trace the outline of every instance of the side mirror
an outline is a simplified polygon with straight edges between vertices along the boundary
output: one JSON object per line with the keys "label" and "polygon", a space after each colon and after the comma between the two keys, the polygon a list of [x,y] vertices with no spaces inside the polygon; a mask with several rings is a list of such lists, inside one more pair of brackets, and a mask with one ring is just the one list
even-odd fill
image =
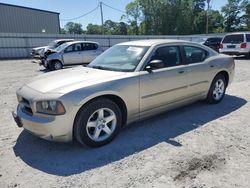
{"label": "side mirror", "polygon": [[157,69],[164,68],[165,67],[164,62],[161,60],[152,60],[152,62],[151,60],[147,66],[146,66],[145,70],[150,71],[155,70],[153,69]]}

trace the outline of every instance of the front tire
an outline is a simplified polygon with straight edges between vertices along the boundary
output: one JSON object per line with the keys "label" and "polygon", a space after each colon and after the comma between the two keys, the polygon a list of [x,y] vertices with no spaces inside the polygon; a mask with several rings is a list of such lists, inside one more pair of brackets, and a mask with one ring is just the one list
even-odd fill
{"label": "front tire", "polygon": [[224,97],[226,89],[227,83],[224,75],[220,74],[218,74],[214,79],[210,87],[207,98],[207,102],[212,104],[216,104],[221,102]]}
{"label": "front tire", "polygon": [[54,62],[50,62],[52,63],[48,66],[51,67],[52,70],[58,70],[62,69],[63,66],[61,62],[59,61],[52,61]]}
{"label": "front tire", "polygon": [[122,116],[121,111],[117,104],[110,100],[104,98],[100,98],[89,103],[85,106],[80,109],[75,120],[74,127],[74,135],[76,139],[79,143],[84,144],[90,147],[99,147],[108,143],[111,142],[118,133],[121,127],[122,123]]}

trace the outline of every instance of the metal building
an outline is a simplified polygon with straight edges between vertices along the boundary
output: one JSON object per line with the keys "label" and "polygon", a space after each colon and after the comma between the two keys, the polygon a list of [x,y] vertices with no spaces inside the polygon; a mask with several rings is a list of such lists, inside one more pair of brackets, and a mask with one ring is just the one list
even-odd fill
{"label": "metal building", "polygon": [[59,13],[43,10],[13,5],[2,3],[0,3],[0,33],[39,33],[58,34],[60,31]]}

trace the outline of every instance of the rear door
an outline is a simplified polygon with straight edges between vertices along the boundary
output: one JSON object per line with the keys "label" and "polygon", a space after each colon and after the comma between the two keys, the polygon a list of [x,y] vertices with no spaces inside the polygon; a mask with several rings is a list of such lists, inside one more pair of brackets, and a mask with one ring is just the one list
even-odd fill
{"label": "rear door", "polygon": [[197,97],[206,93],[207,92],[209,87],[210,87],[211,75],[213,69],[210,64],[206,61],[208,57],[208,52],[205,50],[201,48],[194,46],[189,45],[191,46],[186,45],[188,46],[183,46],[182,51],[184,54],[186,64],[186,68],[188,76],[188,94],[191,98],[192,95],[193,97],[197,96]]}
{"label": "rear door", "polygon": [[98,46],[98,44],[94,43],[85,43],[81,44],[83,45],[83,59],[84,63],[89,63],[93,60],[99,55],[102,53],[99,49]]}

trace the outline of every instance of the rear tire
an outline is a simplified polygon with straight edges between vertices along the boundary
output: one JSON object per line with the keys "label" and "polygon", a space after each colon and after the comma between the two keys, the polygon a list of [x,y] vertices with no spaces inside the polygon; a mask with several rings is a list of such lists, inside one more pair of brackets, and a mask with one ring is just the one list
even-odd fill
{"label": "rear tire", "polygon": [[212,104],[216,104],[221,102],[224,97],[226,89],[227,83],[224,75],[220,74],[218,74],[214,79],[211,85],[206,99],[208,103]]}
{"label": "rear tire", "polygon": [[122,123],[122,114],[120,109],[117,104],[110,100],[104,98],[100,98],[89,103],[85,106],[81,108],[76,117],[74,124],[74,135],[76,139],[79,143],[84,144],[90,147],[99,147],[111,142],[118,133],[121,127]]}

